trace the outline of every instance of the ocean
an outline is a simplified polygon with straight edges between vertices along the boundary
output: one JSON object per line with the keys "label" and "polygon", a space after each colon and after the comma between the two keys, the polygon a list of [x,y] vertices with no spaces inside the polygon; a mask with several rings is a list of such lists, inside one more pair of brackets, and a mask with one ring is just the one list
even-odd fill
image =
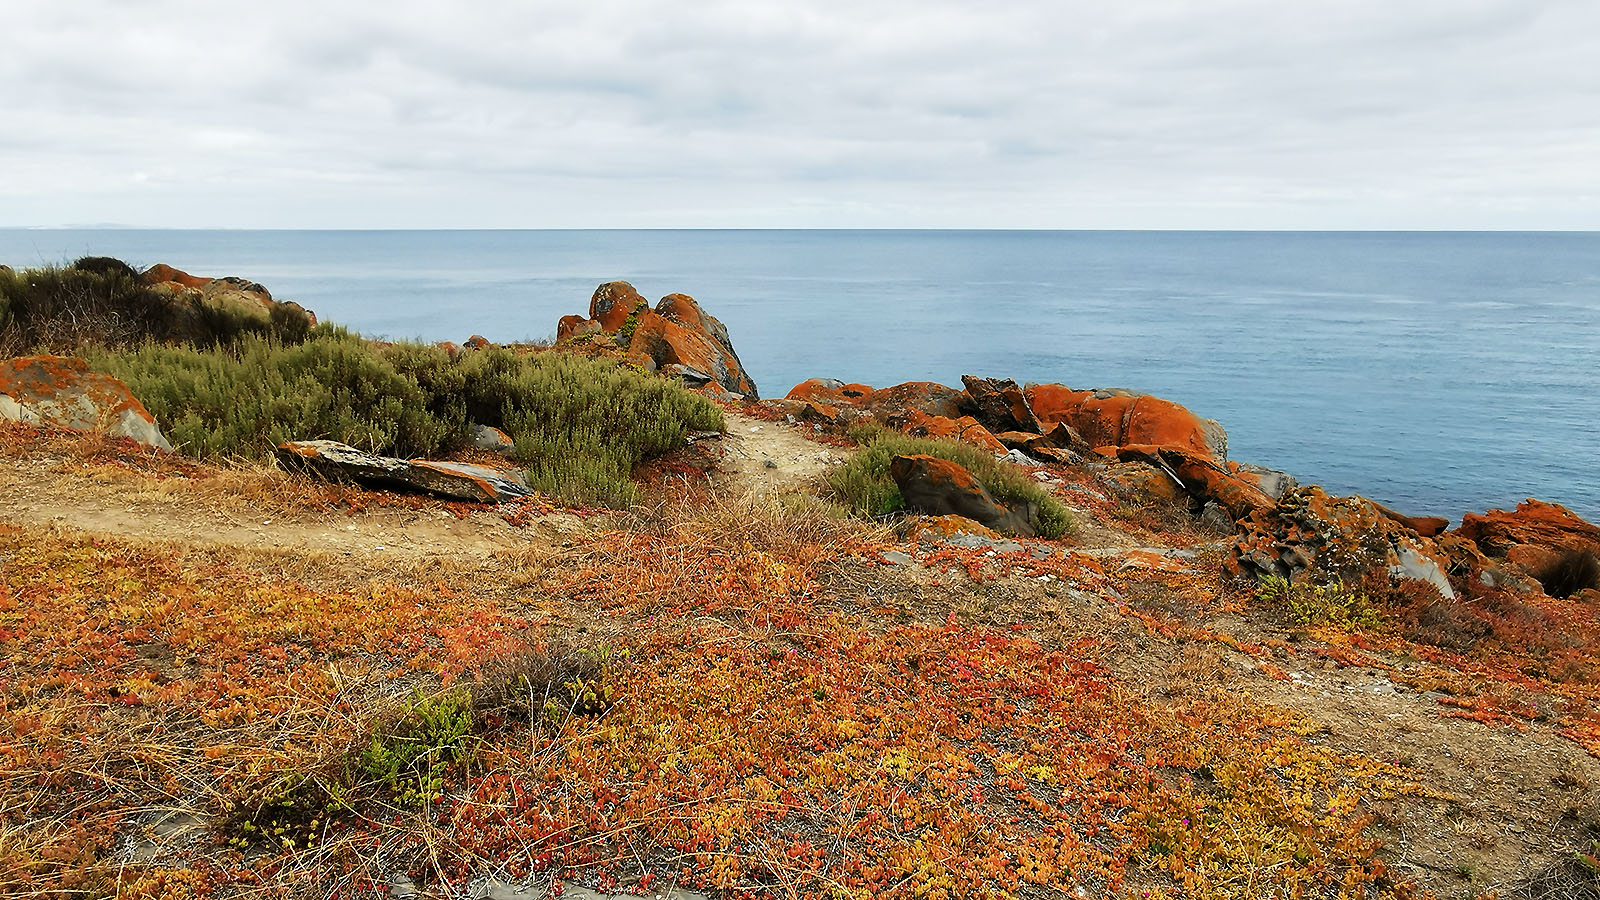
{"label": "ocean", "polygon": [[1414,515],[1459,515],[1538,496],[1600,522],[1600,233],[923,231],[317,231],[0,229],[0,261],[19,268],[94,255],[114,255],[142,267],[162,261],[201,276],[239,275],[367,335],[459,341],[476,332],[498,342],[550,337],[561,315],[584,312],[595,285],[627,279],[649,298],[688,293],[727,325],[737,351],[764,396],[780,397],[806,377],[831,377],[883,386],[912,379],[958,385],[962,373],[1087,387],[1127,387],[1166,397],[1227,426],[1232,458],[1280,468],[1337,493],[1361,493]]}

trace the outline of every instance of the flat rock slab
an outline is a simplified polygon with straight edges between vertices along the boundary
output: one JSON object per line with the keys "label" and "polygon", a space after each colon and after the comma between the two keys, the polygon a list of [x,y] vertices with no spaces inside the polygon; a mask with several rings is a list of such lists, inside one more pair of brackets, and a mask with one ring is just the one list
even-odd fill
{"label": "flat rock slab", "polygon": [[515,474],[483,466],[445,461],[407,460],[368,453],[335,441],[288,441],[277,448],[277,458],[287,469],[305,472],[331,481],[360,483],[371,486],[415,490],[454,500],[489,503],[498,503],[529,495],[528,486]]}

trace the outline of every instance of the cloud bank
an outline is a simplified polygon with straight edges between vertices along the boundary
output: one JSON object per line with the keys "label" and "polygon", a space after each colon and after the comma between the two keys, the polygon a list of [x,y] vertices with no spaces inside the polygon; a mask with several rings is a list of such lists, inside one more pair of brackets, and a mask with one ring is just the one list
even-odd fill
{"label": "cloud bank", "polygon": [[1099,3],[1055,0],[811,0],[384,3],[19,2],[8,11],[0,45],[0,226],[103,222],[161,226],[414,227],[1600,228],[1600,5],[1588,0],[1230,0]]}

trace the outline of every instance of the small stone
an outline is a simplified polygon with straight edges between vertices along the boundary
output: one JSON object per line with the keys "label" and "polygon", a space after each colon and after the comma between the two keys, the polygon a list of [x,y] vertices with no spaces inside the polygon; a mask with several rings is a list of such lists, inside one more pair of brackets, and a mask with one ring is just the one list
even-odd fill
{"label": "small stone", "polygon": [[883,552],[882,556],[885,562],[894,565],[911,565],[914,561],[913,557],[901,551],[893,550]]}
{"label": "small stone", "polygon": [[777,463],[770,459],[765,459],[763,463],[765,467],[770,469],[774,469],[778,468]]}

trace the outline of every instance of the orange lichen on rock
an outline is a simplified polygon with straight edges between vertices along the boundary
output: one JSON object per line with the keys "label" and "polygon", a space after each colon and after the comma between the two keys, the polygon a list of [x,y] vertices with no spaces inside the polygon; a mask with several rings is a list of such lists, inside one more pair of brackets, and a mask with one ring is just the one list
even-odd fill
{"label": "orange lichen on rock", "polygon": [[1242,478],[1205,456],[1196,455],[1182,449],[1151,445],[1130,445],[1119,448],[1118,459],[1143,461],[1162,469],[1191,494],[1203,502],[1216,502],[1235,520],[1243,519],[1258,511],[1272,509],[1276,502],[1251,481]]}
{"label": "orange lichen on rock", "polygon": [[557,330],[557,340],[566,340],[579,335],[599,332],[603,329],[598,322],[578,315],[566,315],[559,320]]}
{"label": "orange lichen on rock", "polygon": [[600,328],[608,332],[615,332],[621,329],[631,315],[640,310],[648,308],[648,303],[631,284],[624,282],[610,282],[599,286],[591,297],[589,318],[599,323]]}
{"label": "orange lichen on rock", "polygon": [[600,285],[591,297],[589,318],[567,315],[558,322],[557,341],[569,340],[591,334],[610,335],[615,347],[607,343],[602,355],[620,354],[624,359],[650,371],[664,371],[708,392],[758,398],[757,387],[741,365],[724,324],[704,311],[693,298],[683,294],[667,294],[652,311],[647,302],[628,282],[612,282]]}
{"label": "orange lichen on rock", "polygon": [[997,532],[971,519],[957,515],[927,516],[919,530],[919,535],[925,537],[946,538],[957,535],[974,535],[991,539],[998,539],[1002,536]]}
{"label": "orange lichen on rock", "polygon": [[156,425],[154,418],[120,380],[90,370],[86,361],[80,358],[42,355],[0,361],[0,417],[28,424],[44,424],[84,431],[102,431],[113,436],[129,438],[141,444],[170,450],[171,446]]}
{"label": "orange lichen on rock", "polygon": [[141,277],[144,282],[151,285],[167,283],[172,283],[189,288],[202,288],[210,283],[213,279],[191,275],[164,263],[159,263],[146,270]]}
{"label": "orange lichen on rock", "polygon": [[1077,391],[1059,384],[1034,384],[1026,387],[1023,392],[1029,406],[1045,430],[1061,422],[1074,429],[1093,447],[1118,447],[1130,445],[1154,445],[1179,449],[1198,456],[1219,461],[1226,459],[1226,443],[1220,426],[1202,419],[1183,406],[1161,398],[1124,391]]}
{"label": "orange lichen on rock", "polygon": [[895,456],[890,462],[889,473],[899,489],[908,509],[936,516],[955,515],[971,519],[991,529],[1012,535],[1031,536],[1036,532],[1026,509],[1012,509],[996,501],[983,485],[964,467],[952,461],[924,454]]}
{"label": "orange lichen on rock", "polygon": [[1492,556],[1503,556],[1519,545],[1528,545],[1549,550],[1587,550],[1600,553],[1600,528],[1559,505],[1530,498],[1517,506],[1512,512],[1496,509],[1480,514],[1466,514],[1455,534],[1473,541],[1486,553]]}
{"label": "orange lichen on rock", "polygon": [[848,384],[832,379],[813,378],[799,384],[788,392],[785,399],[826,404],[832,406],[845,405],[863,407],[877,390],[867,385],[852,383]]}
{"label": "orange lichen on rock", "polygon": [[928,415],[916,410],[910,410],[903,415],[890,418],[889,422],[911,436],[941,438],[970,444],[1003,455],[1008,449],[973,417],[965,416],[954,420],[941,416]]}

